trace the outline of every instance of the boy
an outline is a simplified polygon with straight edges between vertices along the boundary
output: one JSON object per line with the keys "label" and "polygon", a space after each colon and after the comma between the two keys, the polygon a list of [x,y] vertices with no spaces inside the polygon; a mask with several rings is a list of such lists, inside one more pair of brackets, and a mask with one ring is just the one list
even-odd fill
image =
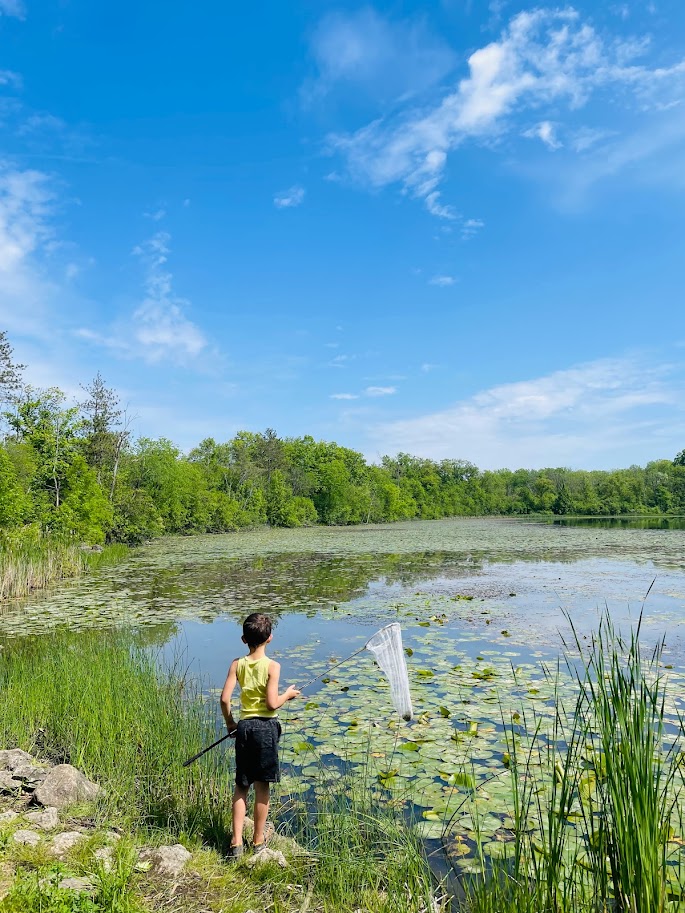
{"label": "boy", "polygon": [[[265,649],[272,639],[272,622],[268,615],[254,612],[244,620],[242,641],[249,647],[249,654],[232,661],[220,699],[222,711],[229,733],[237,729],[236,742],[236,781],[232,810],[232,841],[228,858],[236,859],[243,855],[243,832],[249,786],[254,784],[255,795],[253,849],[257,853],[265,847],[265,829],[269,805],[270,783],[280,780],[278,749],[281,727],[276,717],[276,710],[301,693],[291,685],[282,695],[278,693],[280,665],[266,656]],[[231,700],[237,681],[241,689],[241,718],[237,725],[231,711]]]}

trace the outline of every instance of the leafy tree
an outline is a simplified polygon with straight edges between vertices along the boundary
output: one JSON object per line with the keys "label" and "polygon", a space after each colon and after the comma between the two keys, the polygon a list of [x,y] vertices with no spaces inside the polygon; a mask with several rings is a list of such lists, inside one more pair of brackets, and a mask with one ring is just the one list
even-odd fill
{"label": "leafy tree", "polygon": [[10,527],[20,525],[28,516],[30,505],[27,494],[19,481],[15,467],[6,450],[0,447],[0,527]]}
{"label": "leafy tree", "polygon": [[685,449],[683,449],[674,457],[673,464],[676,466],[685,466]]}

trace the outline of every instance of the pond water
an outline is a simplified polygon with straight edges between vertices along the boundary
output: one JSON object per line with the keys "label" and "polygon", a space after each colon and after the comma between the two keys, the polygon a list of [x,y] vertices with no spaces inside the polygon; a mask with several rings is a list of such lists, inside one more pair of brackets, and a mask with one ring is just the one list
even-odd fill
{"label": "pond water", "polygon": [[[664,664],[672,681],[667,717],[674,721],[681,706],[685,665],[685,528],[640,526],[459,519],[378,526],[252,531],[227,535],[161,540],[134,552],[127,562],[56,590],[0,609],[0,636],[36,635],[60,624],[77,629],[125,624],[142,628],[147,643],[160,646],[167,657],[183,651],[189,663],[201,673],[211,696],[221,687],[231,659],[243,651],[238,621],[254,610],[267,611],[278,621],[270,654],[282,663],[284,683],[304,682],[359,648],[383,623],[401,621],[417,718],[408,725],[394,717],[387,685],[368,653],[363,653],[308,689],[306,698],[283,709],[286,795],[328,787],[348,762],[359,767],[389,800],[418,814],[426,838],[437,838],[470,778],[485,777],[488,784],[473,801],[482,812],[481,832],[498,839],[508,787],[503,777],[503,725],[531,714],[537,719],[551,719],[554,693],[572,702],[576,691],[572,678],[553,672],[563,639],[572,642],[572,625],[581,644],[591,637],[605,606],[620,629],[628,630],[643,612],[642,641],[650,647],[665,636]],[[468,814],[460,822],[468,833]]]}

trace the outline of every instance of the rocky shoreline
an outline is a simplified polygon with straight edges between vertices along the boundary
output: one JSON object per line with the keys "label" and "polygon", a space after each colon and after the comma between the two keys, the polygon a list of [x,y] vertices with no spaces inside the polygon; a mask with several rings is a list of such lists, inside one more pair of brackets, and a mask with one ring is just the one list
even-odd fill
{"label": "rocky shoreline", "polygon": [[[115,826],[98,826],[93,818],[73,814],[104,796],[103,789],[70,764],[49,764],[20,749],[0,750],[0,847],[35,849],[44,860],[55,864],[58,878],[44,878],[38,883],[66,892],[94,896],[97,889],[97,873],[110,873],[115,863],[117,846],[125,835]],[[155,881],[180,879],[195,855],[180,843],[163,845],[145,845],[132,847],[133,867],[140,877]],[[262,853],[246,858],[246,868],[270,863],[286,869],[290,864],[283,850],[290,856],[304,851],[288,838],[276,838],[277,847],[268,847]],[[14,870],[5,866],[5,878],[0,881],[0,905],[11,889]],[[91,874],[69,873],[69,859],[75,854],[81,855],[79,869],[91,870]],[[88,854],[88,844],[94,844],[92,851]]]}

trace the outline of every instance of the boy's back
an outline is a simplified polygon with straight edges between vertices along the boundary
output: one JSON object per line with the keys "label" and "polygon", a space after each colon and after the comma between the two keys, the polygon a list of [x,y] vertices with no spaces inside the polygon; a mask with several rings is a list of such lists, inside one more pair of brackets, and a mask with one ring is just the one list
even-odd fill
{"label": "boy's back", "polygon": [[236,676],[241,689],[241,720],[255,717],[270,718],[276,716],[277,711],[269,709],[266,698],[267,687],[272,660],[265,656],[255,659],[248,656],[242,656],[237,660]]}

